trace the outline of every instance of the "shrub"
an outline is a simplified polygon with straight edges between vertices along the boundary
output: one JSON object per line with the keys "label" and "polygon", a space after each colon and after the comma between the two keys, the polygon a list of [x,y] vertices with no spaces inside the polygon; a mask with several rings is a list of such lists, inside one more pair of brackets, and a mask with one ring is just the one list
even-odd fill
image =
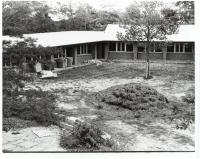
{"label": "shrub", "polygon": [[75,149],[79,148],[87,150],[88,149],[92,150],[93,149],[100,149],[101,146],[104,146],[111,147],[112,145],[111,141],[106,139],[102,138],[103,133],[100,129],[93,125],[91,125],[85,122],[75,122],[74,128],[73,129],[71,133],[66,133],[64,130],[61,136],[60,143],[60,144],[63,148],[70,149]]}
{"label": "shrub", "polygon": [[[35,121],[40,124],[45,126],[53,124],[58,124],[59,120],[59,118],[54,114],[55,106],[55,99],[56,99],[55,95],[49,93],[44,91],[38,90],[40,91],[34,90],[28,90],[24,91],[18,89],[24,87],[24,85],[23,81],[25,80],[31,79],[20,74],[13,70],[4,70],[3,83],[3,119],[6,120],[6,118],[16,117],[24,120],[28,120]],[[12,128],[12,123],[11,126]]]}
{"label": "shrub", "polygon": [[24,76],[25,75],[18,73],[20,72],[17,72],[13,69],[3,69],[3,94],[11,94],[13,92],[18,91],[18,88],[23,88],[24,86],[24,81],[28,81],[32,80],[32,78]]}
{"label": "shrub", "polygon": [[195,102],[195,96],[191,94],[187,94],[187,95],[182,97],[182,101],[185,102],[189,104],[194,104]]}
{"label": "shrub", "polygon": [[10,96],[4,95],[3,100],[3,116],[7,118],[10,117],[18,117],[21,119],[28,120],[32,120],[38,122],[39,124],[47,126],[48,125],[54,124],[58,124],[59,119],[58,118],[54,113],[55,107],[55,96],[47,92],[41,91],[31,90],[20,92],[14,96]]}
{"label": "shrub", "polygon": [[[98,102],[98,105],[104,105],[105,110],[109,105],[117,106],[118,110],[124,108],[133,111],[134,117],[135,118],[144,118],[148,120],[149,120],[149,117],[164,119],[166,119],[170,121],[179,120],[184,121],[185,124],[182,124],[184,128],[188,126],[191,122],[189,121],[194,121],[195,108],[194,110],[194,104],[188,104],[179,102],[179,103],[171,101],[169,102],[165,96],[159,93],[154,89],[144,86],[136,84],[127,84],[125,85],[115,86],[99,92],[96,94],[94,99],[97,104]],[[189,97],[191,98],[187,98],[187,102],[189,103],[193,103],[193,99],[195,98]]]}
{"label": "shrub", "polygon": [[147,87],[139,85],[132,84],[129,84],[120,86],[114,87],[112,87],[106,90],[100,92],[96,94],[97,99],[100,101],[105,103],[123,107],[132,110],[137,110],[141,109],[142,110],[149,109],[149,107],[160,107],[160,109],[163,105],[168,103],[168,101],[166,97],[159,93],[154,89]]}

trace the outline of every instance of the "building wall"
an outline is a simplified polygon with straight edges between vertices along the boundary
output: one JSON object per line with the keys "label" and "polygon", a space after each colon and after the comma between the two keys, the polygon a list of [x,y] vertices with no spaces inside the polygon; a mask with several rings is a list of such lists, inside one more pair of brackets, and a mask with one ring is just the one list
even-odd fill
{"label": "building wall", "polygon": [[87,62],[87,61],[92,59],[92,54],[79,54],[81,55],[77,55],[77,64],[82,64]]}
{"label": "building wall", "polygon": [[[163,53],[150,53],[149,56],[150,60],[162,60],[163,58]],[[138,61],[139,60],[143,60],[146,59],[146,54],[144,53],[138,53],[137,56]]]}
{"label": "building wall", "polygon": [[117,60],[115,59],[119,60],[121,59],[124,60],[133,60],[134,58],[134,54],[131,52],[125,52],[127,53],[123,52],[113,52],[109,51],[108,54],[108,59],[113,60]]}
{"label": "building wall", "polygon": [[194,60],[194,53],[167,53],[166,55],[166,59],[169,60]]}

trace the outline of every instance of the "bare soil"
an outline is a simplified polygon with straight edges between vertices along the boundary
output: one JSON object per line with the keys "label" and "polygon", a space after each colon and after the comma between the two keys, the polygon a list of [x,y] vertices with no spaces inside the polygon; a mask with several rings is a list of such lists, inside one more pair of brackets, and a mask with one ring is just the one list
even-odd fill
{"label": "bare soil", "polygon": [[53,92],[58,96],[57,105],[60,113],[64,114],[67,117],[76,117],[93,123],[108,134],[110,134],[115,143],[112,151],[194,151],[195,147],[194,138],[194,122],[185,130],[176,129],[175,125],[173,122],[166,120],[162,120],[162,118],[137,118],[133,112],[124,108],[118,108],[115,106],[104,107],[102,108],[97,106],[98,104],[94,101],[90,100],[92,95],[98,92],[114,86],[125,84],[134,83],[153,88],[165,96],[168,100],[176,102],[182,102],[182,96],[189,94],[194,95],[194,64],[181,64],[151,63],[151,75],[154,77],[148,81],[143,78],[145,71],[145,63],[103,63],[103,65],[97,66],[93,65],[64,71],[58,73],[58,79],[39,80],[26,84],[26,89],[38,89],[39,87],[43,90]]}

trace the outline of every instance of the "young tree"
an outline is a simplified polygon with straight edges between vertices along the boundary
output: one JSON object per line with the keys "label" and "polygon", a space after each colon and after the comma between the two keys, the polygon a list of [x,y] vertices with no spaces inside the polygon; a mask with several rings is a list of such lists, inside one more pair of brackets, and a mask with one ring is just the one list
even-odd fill
{"label": "young tree", "polygon": [[129,6],[126,11],[126,14],[122,20],[122,25],[125,29],[125,33],[118,33],[118,38],[119,40],[128,41],[133,41],[138,42],[136,41],[145,42],[146,44],[146,69],[145,78],[148,79],[151,77],[150,74],[150,61],[149,57],[150,47],[151,43],[156,40],[166,40],[166,35],[174,34],[178,27],[178,23],[175,22],[177,21],[172,21],[164,16],[161,3],[156,1],[142,1],[139,3],[135,3]]}

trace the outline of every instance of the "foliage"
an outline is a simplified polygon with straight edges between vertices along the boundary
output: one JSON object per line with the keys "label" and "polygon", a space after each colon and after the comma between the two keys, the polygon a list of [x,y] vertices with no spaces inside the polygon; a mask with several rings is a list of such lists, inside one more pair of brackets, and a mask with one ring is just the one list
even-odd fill
{"label": "foliage", "polygon": [[111,147],[112,145],[111,141],[102,138],[103,133],[100,129],[93,125],[91,125],[85,122],[80,122],[76,121],[74,125],[74,127],[71,133],[66,133],[65,130],[61,136],[60,145],[64,148],[68,149],[72,149],[81,148],[86,150],[88,149],[92,150],[93,149],[98,149],[102,146],[106,146]]}
{"label": "foliage", "polygon": [[17,117],[21,119],[28,120],[30,120],[38,122],[39,124],[47,126],[53,124],[58,124],[58,117],[53,113],[55,109],[55,96],[52,95],[47,92],[31,90],[27,90],[29,91],[23,91],[16,93],[15,94],[11,96],[4,94],[3,99],[3,115],[5,118],[12,117]]}
{"label": "foliage", "polygon": [[3,94],[6,95],[10,95],[10,96],[14,93],[18,91],[18,88],[22,88],[24,87],[24,83],[25,81],[29,81],[33,79],[31,77],[27,77],[23,75],[19,72],[18,72],[13,69],[3,69]]}
{"label": "foliage", "polygon": [[178,11],[177,11],[179,15],[179,22],[182,24],[194,24],[194,1],[179,1],[174,4],[178,7]]}
{"label": "foliage", "polygon": [[[154,89],[145,86],[134,84],[127,84],[125,85],[115,86],[99,92],[95,95],[96,103],[98,103],[98,106],[101,106],[101,109],[105,109],[105,107],[112,105],[117,107],[117,109],[123,109],[121,108],[130,109],[133,113],[135,118],[141,118],[148,119],[148,120],[152,118],[155,119],[155,118],[164,119],[168,120],[176,124],[177,127],[181,127],[181,125],[185,128],[186,125],[189,126],[189,124],[195,120],[194,118],[195,110],[194,104],[177,103],[177,102],[172,101],[168,101],[166,97],[159,93]],[[181,121],[182,122],[177,122],[177,121]]]}
{"label": "foliage", "polygon": [[24,128],[26,128],[32,126],[38,126],[38,123],[34,121],[26,120],[21,119],[17,117],[13,117],[5,118],[4,116],[3,121],[3,131],[7,131],[6,132],[12,129],[13,130]]}
{"label": "foliage", "polygon": [[123,19],[122,20],[122,27],[125,28],[125,33],[118,33],[118,36],[117,34],[119,40],[128,41],[139,41],[146,42],[146,54],[147,66],[145,79],[149,79],[150,75],[149,66],[149,54],[151,42],[155,41],[156,40],[166,40],[166,35],[174,34],[178,27],[178,23],[173,23],[175,22],[168,19],[166,19],[163,15],[161,10],[160,9],[161,5],[162,4],[156,1],[143,1],[138,4],[133,4],[128,7],[126,11],[126,13]]}
{"label": "foliage", "polygon": [[116,87],[110,88],[98,94],[97,93],[97,98],[101,100],[101,101],[105,103],[123,107],[134,111],[141,110],[146,110],[150,108],[148,107],[157,107],[162,109],[165,104],[169,102],[168,101],[166,97],[159,93],[154,89],[147,87],[139,85],[135,85],[127,84],[128,85],[124,85]]}
{"label": "foliage", "polygon": [[194,104],[195,102],[195,96],[191,94],[187,94],[187,95],[182,97],[182,101],[185,102],[189,104]]}
{"label": "foliage", "polygon": [[4,52],[6,52],[3,56],[5,61],[3,62],[7,63],[11,58],[12,64],[20,66],[25,60],[24,57],[29,58],[28,63],[32,63],[30,59],[33,58],[35,62],[35,60],[40,60],[40,56],[44,58],[42,59],[50,59],[52,55],[60,53],[62,53],[61,49],[59,48],[53,47],[55,48],[49,47],[36,46],[35,41],[35,39],[29,38],[23,38],[22,41],[18,41],[15,43],[11,45],[9,41],[3,41],[3,46]]}
{"label": "foliage", "polygon": [[[23,81],[31,80],[30,79],[15,71],[10,69],[4,69],[3,76],[3,119],[15,117],[25,120],[28,120],[35,121],[40,124],[43,125],[58,124],[59,118],[54,114],[55,106],[55,95],[50,94],[50,93],[39,90],[40,91],[34,90],[27,90],[25,91],[21,89],[25,86]],[[10,123],[11,127],[13,126]],[[8,127],[9,129],[9,126],[5,126]]]}
{"label": "foliage", "polygon": [[[99,11],[95,9],[88,4],[81,3],[76,7],[72,2],[66,3],[56,3],[58,4],[56,8],[53,8],[45,2],[27,1],[20,2],[4,1],[3,4],[3,35],[20,36],[23,34],[31,33],[46,32],[60,31],[77,30],[101,30],[105,29],[106,24],[118,22],[120,18],[119,14],[113,11]],[[55,17],[59,17],[58,20],[54,20]]]}

